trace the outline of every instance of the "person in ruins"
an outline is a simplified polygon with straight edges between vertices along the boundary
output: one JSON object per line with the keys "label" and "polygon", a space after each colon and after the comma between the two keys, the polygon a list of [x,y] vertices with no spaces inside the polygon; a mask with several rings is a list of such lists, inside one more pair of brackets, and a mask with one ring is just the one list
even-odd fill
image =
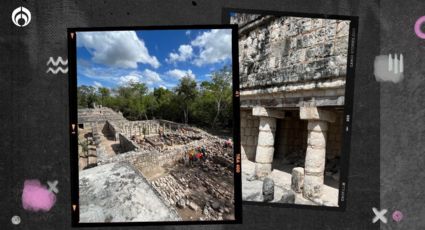
{"label": "person in ruins", "polygon": [[228,148],[232,148],[233,144],[232,140],[230,137],[229,139],[225,141],[224,146],[225,148],[230,147]]}
{"label": "person in ruins", "polygon": [[202,154],[202,158],[204,162],[206,159],[206,150],[205,145],[203,145],[200,150]]}

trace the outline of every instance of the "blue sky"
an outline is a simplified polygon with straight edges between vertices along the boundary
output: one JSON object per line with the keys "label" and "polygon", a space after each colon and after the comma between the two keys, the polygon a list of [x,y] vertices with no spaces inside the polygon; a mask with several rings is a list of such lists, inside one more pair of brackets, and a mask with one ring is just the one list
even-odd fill
{"label": "blue sky", "polygon": [[161,87],[171,89],[178,84],[179,79],[184,76],[190,76],[198,82],[209,80],[210,73],[232,63],[231,42],[231,30],[227,29],[197,30],[158,30],[124,31],[77,32],[77,86],[84,85],[113,88],[133,82],[145,83],[151,89]]}

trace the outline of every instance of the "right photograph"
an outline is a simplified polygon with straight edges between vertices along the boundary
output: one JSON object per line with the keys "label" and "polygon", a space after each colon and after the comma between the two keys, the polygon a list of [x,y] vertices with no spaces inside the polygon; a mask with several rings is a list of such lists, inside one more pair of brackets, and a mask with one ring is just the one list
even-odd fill
{"label": "right photograph", "polygon": [[345,197],[347,185],[348,160],[351,126],[352,97],[354,78],[354,64],[357,18],[341,16],[299,16],[295,13],[289,16],[273,13],[226,9],[223,20],[238,25],[240,88],[240,128],[242,167],[242,196],[244,201],[262,204],[289,204],[328,207],[345,207]]}

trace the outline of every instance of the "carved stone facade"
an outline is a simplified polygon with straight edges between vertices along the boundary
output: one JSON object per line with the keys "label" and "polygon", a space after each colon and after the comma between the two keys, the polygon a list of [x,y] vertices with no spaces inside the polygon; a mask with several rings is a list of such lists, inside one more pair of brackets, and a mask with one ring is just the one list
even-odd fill
{"label": "carved stone facade", "polygon": [[341,150],[343,111],[345,91],[348,45],[349,21],[294,17],[284,17],[241,14],[231,16],[231,22],[239,25],[240,100],[241,110],[241,148],[243,159],[255,162],[254,178],[261,179],[267,177],[274,169],[276,159],[292,156],[302,156],[301,163],[292,174],[296,183],[292,187],[305,198],[312,201],[322,198],[326,164],[327,160],[339,158]]}

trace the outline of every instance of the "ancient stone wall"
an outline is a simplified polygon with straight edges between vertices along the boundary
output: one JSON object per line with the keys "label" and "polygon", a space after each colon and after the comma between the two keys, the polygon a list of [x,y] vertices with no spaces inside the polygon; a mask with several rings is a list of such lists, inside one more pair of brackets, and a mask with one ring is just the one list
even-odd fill
{"label": "ancient stone wall", "polygon": [[88,109],[78,109],[78,123],[80,124],[84,124],[86,127],[86,124],[99,122],[106,122],[107,120],[112,121],[124,121],[126,120],[121,113],[116,112],[110,108],[104,107],[96,107],[98,108]]}
{"label": "ancient stone wall", "polygon": [[253,116],[252,115],[252,110],[241,110],[240,113],[240,118],[241,122],[240,126],[241,144],[241,148],[242,156],[247,157],[248,159],[253,161],[255,159],[256,145],[257,147],[259,128],[259,117]]}
{"label": "ancient stone wall", "polygon": [[111,121],[106,121],[104,127],[102,131],[106,132],[110,135],[112,136],[116,136],[117,134],[121,132],[121,130],[117,124],[115,122]]}
{"label": "ancient stone wall", "polygon": [[137,150],[139,147],[135,142],[131,140],[127,137],[124,135],[120,133],[119,136],[119,140],[120,144],[121,152],[127,152],[135,150]]}
{"label": "ancient stone wall", "polygon": [[148,151],[143,154],[139,155],[133,162],[138,168],[142,170],[142,172],[147,172],[151,171],[159,166],[163,166],[163,165],[167,164],[171,165],[175,163],[179,160],[183,158],[185,154],[185,150],[184,147],[180,147],[182,148],[176,148],[169,150],[165,150],[161,152],[154,150],[156,151]]}
{"label": "ancient stone wall", "polygon": [[344,105],[344,100],[349,28],[349,21],[292,17],[257,16],[247,17],[243,14],[238,14],[232,18],[232,23],[239,23],[239,50],[241,102],[241,107],[252,107],[256,105],[261,105],[271,107],[298,107],[307,102],[315,106],[329,105]]}
{"label": "ancient stone wall", "polygon": [[[286,157],[295,155],[304,158],[307,146],[307,133],[308,135],[307,125],[308,121],[299,119],[299,115],[298,112],[292,111],[295,115],[295,117],[289,117],[282,119],[278,119],[277,122],[275,153],[274,158],[282,159]],[[258,117],[252,115],[252,110],[240,110],[241,124],[241,147],[242,155],[245,155],[249,160],[253,161],[255,160],[256,148],[258,140],[258,129],[259,121]],[[329,159],[333,159],[340,156],[341,152],[343,124],[343,115],[342,111],[335,111],[336,117],[336,121],[332,123],[329,123],[329,127],[327,135],[326,148],[326,157]]]}
{"label": "ancient stone wall", "polygon": [[128,136],[132,136],[134,135],[141,136],[158,135],[161,128],[164,132],[168,132],[175,131],[183,127],[188,127],[187,125],[183,124],[176,123],[171,121],[163,120],[143,120],[141,121],[121,121],[117,122],[117,123],[120,128],[121,132]]}

